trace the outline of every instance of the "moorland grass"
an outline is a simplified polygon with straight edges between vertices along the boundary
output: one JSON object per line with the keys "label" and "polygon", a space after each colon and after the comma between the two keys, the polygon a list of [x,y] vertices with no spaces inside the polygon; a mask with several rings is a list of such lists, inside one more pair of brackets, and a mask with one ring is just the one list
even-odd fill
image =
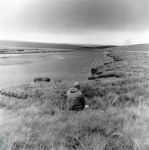
{"label": "moorland grass", "polygon": [[[86,103],[90,106],[89,110],[77,112],[68,112],[66,106],[67,98],[66,94],[71,85],[70,83],[63,85],[58,88],[51,91],[50,87],[50,83],[39,82],[7,88],[2,90],[0,98],[0,105],[3,112],[0,116],[4,115],[0,124],[0,133],[8,137],[8,148],[16,150],[51,150],[49,149],[58,150],[70,150],[68,149],[87,150],[148,150],[149,146],[148,142],[149,138],[148,125],[149,127],[149,110],[148,106],[149,92],[148,88],[149,86],[149,69],[140,62],[138,66],[134,64],[134,57],[140,57],[146,61],[147,61],[146,54],[141,54],[123,53],[122,57],[123,61],[114,63],[114,73],[118,74],[122,72],[122,76],[118,78],[109,76],[108,78],[104,77],[99,80],[101,81],[87,81],[81,83],[81,89],[86,99]],[[19,95],[23,94],[27,95],[26,99],[15,97],[16,92]],[[54,82],[61,82],[59,79]],[[12,93],[6,95],[2,93]]]}

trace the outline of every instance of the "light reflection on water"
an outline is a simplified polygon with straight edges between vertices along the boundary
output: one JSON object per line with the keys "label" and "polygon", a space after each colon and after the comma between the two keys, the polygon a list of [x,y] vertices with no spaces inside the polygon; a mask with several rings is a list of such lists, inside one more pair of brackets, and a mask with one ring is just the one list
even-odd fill
{"label": "light reflection on water", "polygon": [[[88,66],[92,62],[96,60],[102,58],[105,62],[105,58],[103,57],[103,53],[102,53],[98,51],[76,51],[72,52],[61,52],[47,53],[27,54],[1,54],[0,57],[0,88],[7,86],[10,86],[15,84],[19,84],[31,82],[33,81],[34,77],[45,76],[52,78],[64,77],[69,76],[72,74],[75,74],[77,69],[80,68],[80,70],[84,67]],[[90,70],[81,76],[87,76],[87,74],[90,74]]]}

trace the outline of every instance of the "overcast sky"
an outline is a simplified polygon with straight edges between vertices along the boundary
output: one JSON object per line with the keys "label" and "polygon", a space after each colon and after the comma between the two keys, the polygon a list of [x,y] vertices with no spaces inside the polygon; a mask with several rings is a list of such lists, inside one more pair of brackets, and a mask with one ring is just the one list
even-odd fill
{"label": "overcast sky", "polygon": [[143,43],[149,43],[149,0],[0,0],[0,39],[31,41],[49,42],[72,43],[102,44],[123,44],[128,38],[132,44]]}

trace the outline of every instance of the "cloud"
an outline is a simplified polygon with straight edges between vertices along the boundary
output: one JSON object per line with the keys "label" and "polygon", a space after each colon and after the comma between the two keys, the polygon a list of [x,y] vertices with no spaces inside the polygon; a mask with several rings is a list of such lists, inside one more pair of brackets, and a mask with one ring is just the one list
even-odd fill
{"label": "cloud", "polygon": [[[72,41],[82,40],[87,41],[95,41],[97,37],[96,33],[100,39],[104,38],[105,42],[109,36],[111,41],[115,36],[115,40],[123,39],[128,36],[134,35],[137,36],[136,32],[142,35],[140,36],[143,37],[144,33],[148,33],[149,29],[149,0],[85,0],[20,0],[0,0],[0,38],[6,37],[7,38],[11,37],[14,39],[19,39],[23,38],[27,40],[32,37],[33,40],[38,38],[38,39],[43,41],[45,36],[46,42],[49,38],[54,40],[59,39],[61,42],[62,37],[66,38],[65,41],[72,39]],[[146,39],[149,37],[145,34]],[[123,34],[127,32],[129,34]]]}
{"label": "cloud", "polygon": [[118,30],[135,31],[144,30],[148,28],[149,22],[149,8],[148,10],[149,3],[145,0],[137,0],[139,1],[131,0],[132,1],[126,0],[77,0],[79,1],[69,0],[71,1],[65,0],[62,1],[58,0],[54,1],[44,0],[38,0],[30,3],[27,7],[23,9],[18,18],[18,20],[22,20],[21,24],[21,28],[28,30],[32,30],[44,32],[55,33],[70,33],[79,32],[77,33],[95,30]]}

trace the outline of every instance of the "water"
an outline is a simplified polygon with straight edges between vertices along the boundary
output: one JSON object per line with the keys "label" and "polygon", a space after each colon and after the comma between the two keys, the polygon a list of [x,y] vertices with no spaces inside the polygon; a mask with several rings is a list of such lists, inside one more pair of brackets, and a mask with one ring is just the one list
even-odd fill
{"label": "water", "polygon": [[79,80],[83,78],[88,77],[90,73],[90,68],[91,64],[97,65],[101,65],[102,61],[108,61],[110,60],[104,58],[104,54],[98,51],[72,51],[70,52],[54,52],[48,53],[26,54],[1,54],[0,57],[0,88],[5,88],[3,87],[14,85],[26,83],[33,82],[34,77],[40,77],[44,76],[49,77],[53,79],[58,78],[65,78],[69,77],[73,74],[75,76],[74,80]]}

